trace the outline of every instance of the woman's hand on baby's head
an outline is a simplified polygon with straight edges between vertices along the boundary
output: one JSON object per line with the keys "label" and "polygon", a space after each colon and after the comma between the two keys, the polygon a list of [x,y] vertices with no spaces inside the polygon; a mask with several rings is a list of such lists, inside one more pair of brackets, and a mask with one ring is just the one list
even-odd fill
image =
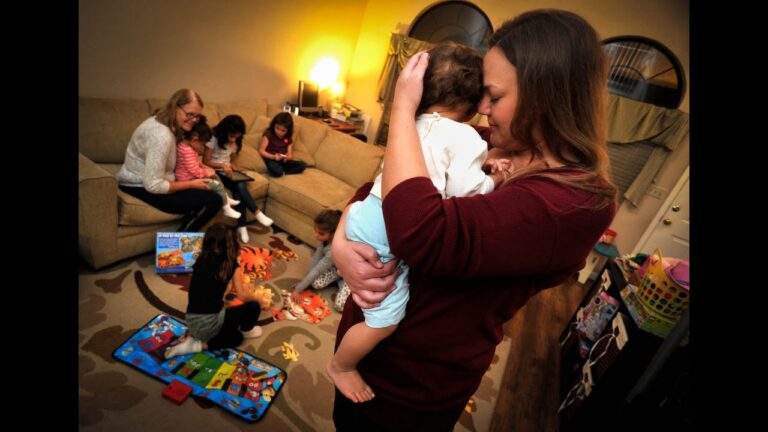
{"label": "woman's hand on baby's head", "polygon": [[429,54],[423,51],[416,54],[410,58],[401,72],[397,81],[395,91],[393,102],[393,111],[397,109],[401,109],[415,112],[420,102],[423,91],[423,80],[427,67],[429,59]]}

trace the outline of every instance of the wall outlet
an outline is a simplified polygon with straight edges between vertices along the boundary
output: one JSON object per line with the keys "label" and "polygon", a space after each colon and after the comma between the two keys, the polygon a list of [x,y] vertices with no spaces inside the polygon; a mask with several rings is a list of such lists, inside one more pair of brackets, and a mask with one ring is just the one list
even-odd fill
{"label": "wall outlet", "polygon": [[658,199],[663,199],[663,198],[666,194],[668,190],[668,189],[662,187],[654,184],[651,184],[646,191],[646,194]]}

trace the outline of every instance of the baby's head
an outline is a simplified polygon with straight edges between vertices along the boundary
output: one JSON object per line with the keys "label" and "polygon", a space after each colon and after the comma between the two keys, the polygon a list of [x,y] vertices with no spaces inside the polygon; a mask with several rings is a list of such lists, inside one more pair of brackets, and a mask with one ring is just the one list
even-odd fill
{"label": "baby's head", "polygon": [[424,91],[416,114],[423,114],[430,106],[439,105],[455,109],[462,108],[466,111],[466,121],[476,114],[478,105],[483,95],[483,58],[475,49],[453,42],[442,42],[429,50],[429,63],[424,76]]}
{"label": "baby's head", "polygon": [[314,225],[315,237],[318,241],[327,242],[331,240],[336,230],[341,217],[342,211],[327,209],[320,212],[314,219]]}
{"label": "baby's head", "polygon": [[205,115],[200,115],[197,123],[192,126],[191,130],[184,134],[185,139],[191,147],[200,152],[203,148],[204,144],[210,140],[213,135],[213,131],[207,123]]}

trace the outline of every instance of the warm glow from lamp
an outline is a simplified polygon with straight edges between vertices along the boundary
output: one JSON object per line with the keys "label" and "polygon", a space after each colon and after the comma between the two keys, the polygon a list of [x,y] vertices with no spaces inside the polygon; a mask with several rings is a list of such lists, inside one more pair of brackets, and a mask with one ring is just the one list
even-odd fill
{"label": "warm glow from lamp", "polygon": [[313,67],[310,73],[310,77],[311,81],[317,83],[321,90],[334,84],[338,78],[340,68],[339,63],[336,59],[329,57],[323,57]]}
{"label": "warm glow from lamp", "polygon": [[334,97],[337,97],[341,96],[344,90],[344,86],[340,83],[336,82],[331,85],[331,92]]}

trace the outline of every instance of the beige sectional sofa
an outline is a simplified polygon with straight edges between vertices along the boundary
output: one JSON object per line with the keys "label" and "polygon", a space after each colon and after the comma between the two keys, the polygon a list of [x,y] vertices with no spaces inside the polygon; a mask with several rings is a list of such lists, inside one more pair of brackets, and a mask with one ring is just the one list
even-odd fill
{"label": "beige sectional sofa", "polygon": [[[304,173],[276,178],[269,177],[263,161],[256,150],[262,133],[279,109],[268,105],[266,99],[228,103],[205,102],[204,113],[212,126],[227,114],[240,114],[248,127],[237,163],[256,181],[248,182],[249,190],[259,206],[274,220],[276,225],[311,245],[317,246],[313,231],[313,220],[316,214],[327,208],[342,209],[359,185],[373,179],[378,172],[383,155],[382,149],[333,130],[322,123],[294,116],[294,157],[309,164]],[[135,128],[166,100],[160,99],[134,100],[79,97],[79,251],[84,260],[94,268],[98,269],[125,258],[154,250],[156,231],[175,231],[182,216],[164,213],[119,190],[114,176],[123,162],[126,147]],[[213,221],[235,221],[219,214]],[[248,211],[248,220],[252,222],[254,215]]]}

